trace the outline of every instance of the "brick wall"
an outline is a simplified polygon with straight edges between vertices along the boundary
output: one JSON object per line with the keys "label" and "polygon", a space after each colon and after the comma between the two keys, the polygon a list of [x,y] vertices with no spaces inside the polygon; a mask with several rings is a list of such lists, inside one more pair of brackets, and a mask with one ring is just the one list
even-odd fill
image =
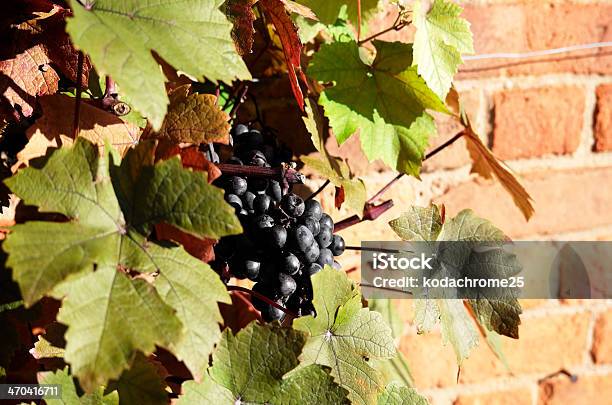
{"label": "brick wall", "polygon": [[[341,232],[351,245],[366,239],[395,240],[385,223],[409,204],[445,203],[448,216],[468,207],[492,221],[515,239],[612,240],[612,48],[521,61],[500,60],[471,62],[462,67],[457,84],[472,119],[496,155],[505,160],[535,199],[536,214],[527,223],[499,183],[480,180],[469,175],[469,157],[461,141],[426,163],[422,180],[404,178],[382,197],[395,199],[396,206],[378,221],[360,224]],[[398,303],[407,324],[400,348],[406,354],[418,388],[436,404],[589,404],[612,403],[612,301],[556,301],[534,300],[522,302],[525,309],[519,340],[503,339],[503,346],[509,365],[507,370],[483,342],[463,364],[458,383],[456,362],[452,349],[443,346],[440,334],[418,335],[410,324],[411,303]],[[461,2],[465,7],[464,14],[473,25],[476,53],[522,52],[590,42],[612,41],[612,1],[479,0]],[[359,162],[358,142],[351,140],[340,148],[339,153],[355,163],[371,194],[395,175],[385,170],[381,164],[366,164]],[[441,119],[439,137],[432,142],[434,146],[451,137],[458,127]],[[579,377],[575,383],[564,375],[544,379],[563,368]],[[383,28],[395,15],[386,15],[375,24]],[[358,265],[358,256],[343,260],[344,266]],[[396,39],[412,34],[392,32],[386,39]],[[330,189],[325,198],[329,211],[333,202]],[[339,211],[335,217],[342,218],[347,214]]]}
{"label": "brick wall", "polygon": [[[612,240],[612,48],[524,60],[492,60],[467,63],[461,68],[456,85],[472,122],[494,152],[508,164],[534,198],[536,213],[527,223],[508,195],[498,183],[470,176],[469,157],[462,139],[424,164],[421,181],[405,176],[381,197],[394,199],[395,206],[375,222],[366,222],[341,231],[349,245],[359,245],[361,240],[396,240],[386,222],[396,217],[409,205],[445,204],[449,216],[467,207],[489,219],[515,240]],[[439,332],[417,336],[412,324],[412,307],[410,301],[396,302],[407,325],[400,342],[413,372],[417,388],[429,396],[434,404],[612,404],[612,301],[559,301],[531,300],[522,302],[524,310],[519,340],[503,339],[503,347],[509,366],[507,370],[483,342],[464,363],[458,381],[456,361],[452,349],[443,345]],[[612,1],[578,0],[474,0],[460,2],[465,7],[464,16],[472,23],[476,53],[524,52],[592,42],[612,41]],[[264,82],[249,89],[257,93],[261,114],[268,125],[277,128],[286,141],[300,140],[301,148],[308,147],[307,133],[296,134],[300,113],[290,95],[287,83],[270,86]],[[395,176],[379,162],[368,163],[359,148],[359,140],[354,136],[339,148],[329,141],[330,151],[348,159],[355,172],[365,180],[370,196]],[[432,149],[459,131],[457,124],[438,117],[439,136],[432,140]],[[332,190],[328,187],[321,197],[326,210],[339,220],[350,213],[334,211]],[[391,25],[396,13],[390,12],[379,16],[370,29],[373,33]],[[359,255],[344,254],[341,264],[348,269],[359,264]],[[414,32],[407,30],[385,34],[387,40],[408,39]],[[565,375],[546,378],[564,368],[579,377],[574,383]],[[323,182],[312,177],[308,185],[313,191]],[[247,104],[242,111],[253,118],[253,108]]]}

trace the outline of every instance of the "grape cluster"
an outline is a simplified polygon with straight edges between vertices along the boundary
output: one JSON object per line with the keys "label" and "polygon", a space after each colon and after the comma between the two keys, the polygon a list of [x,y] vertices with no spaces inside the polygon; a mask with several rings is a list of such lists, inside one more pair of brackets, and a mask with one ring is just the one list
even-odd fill
{"label": "grape cluster", "polygon": [[[310,277],[318,272],[327,264],[339,269],[341,265],[333,258],[344,253],[345,243],[341,236],[333,234],[334,226],[332,218],[322,211],[320,203],[313,199],[304,200],[290,191],[290,187],[280,179],[260,177],[223,175],[216,181],[217,185],[225,189],[225,199],[235,210],[244,230],[243,234],[222,238],[215,247],[215,268],[229,270],[229,275],[241,279],[247,278],[256,282],[252,289],[300,316],[314,314],[312,303],[312,288]],[[285,164],[291,160],[291,152],[274,144],[274,140],[265,138],[260,131],[240,124],[231,129],[234,145],[233,154],[225,163],[248,166],[273,167]],[[253,296],[252,303],[266,321],[281,320],[285,315],[283,311]]]}

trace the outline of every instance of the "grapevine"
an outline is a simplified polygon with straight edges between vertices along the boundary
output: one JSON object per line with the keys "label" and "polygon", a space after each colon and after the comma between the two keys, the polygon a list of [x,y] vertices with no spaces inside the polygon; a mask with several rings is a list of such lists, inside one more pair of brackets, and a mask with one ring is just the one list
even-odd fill
{"label": "grapevine", "polygon": [[[472,126],[452,82],[463,54],[473,52],[472,35],[459,7],[449,0],[434,0],[428,10],[418,0],[402,7],[372,0],[342,1],[225,0],[96,1],[27,0],[9,3],[0,22],[0,92],[0,147],[3,215],[0,219],[0,383],[51,384],[61,387],[63,403],[122,404],[365,404],[428,403],[413,387],[406,360],[398,350],[393,304],[364,300],[353,268],[342,267],[343,252],[362,248],[347,245],[340,231],[364,221],[376,221],[397,202],[382,196],[404,175],[419,177],[422,163],[462,138],[468,146],[476,174],[498,179],[527,218],[533,213],[530,197],[514,176],[491,153]],[[416,300],[417,320],[428,310],[439,315],[418,330],[440,322],[461,364],[480,338],[495,332],[517,339],[521,308],[516,299],[502,302]],[[503,232],[468,209],[448,219],[442,206],[402,207],[403,214],[388,224],[401,240],[437,240],[448,232],[472,240],[505,239]],[[397,174],[378,191],[352,172],[350,162],[329,152],[355,136],[367,160],[380,160]],[[461,124],[462,130],[432,151],[428,144],[436,132],[433,111]],[[394,23],[377,32],[365,31],[381,7],[396,15]],[[381,40],[386,33],[415,27],[414,43]],[[323,189],[334,187],[333,208],[324,213]],[[281,109],[286,130],[274,123],[275,108]],[[335,209],[346,209],[349,217],[334,222]],[[43,395],[40,399],[51,405],[59,400]]]}

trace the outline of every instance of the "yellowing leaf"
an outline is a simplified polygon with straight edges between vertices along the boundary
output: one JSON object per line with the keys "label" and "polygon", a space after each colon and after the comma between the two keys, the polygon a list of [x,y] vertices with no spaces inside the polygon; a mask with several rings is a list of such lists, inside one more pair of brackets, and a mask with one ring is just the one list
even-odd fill
{"label": "yellowing leaf", "polygon": [[306,99],[306,111],[308,115],[303,120],[307,129],[311,135],[311,139],[315,147],[320,153],[320,157],[302,157],[301,160],[308,166],[313,169],[320,175],[327,179],[335,186],[344,190],[345,201],[348,207],[359,215],[362,214],[366,199],[366,191],[365,186],[362,180],[356,178],[352,178],[348,165],[341,159],[330,155],[325,147],[324,142],[321,136],[321,118],[317,107],[313,108],[310,99]]}
{"label": "yellowing leaf", "polygon": [[[75,99],[65,95],[58,94],[50,96],[42,97],[40,103],[44,114],[27,130],[26,134],[29,140],[24,149],[17,154],[19,165],[28,163],[31,159],[46,155],[48,148],[58,148],[62,146],[69,146],[73,144],[73,121],[71,117],[74,111]],[[105,142],[110,142],[120,153],[124,153],[129,147],[137,143],[140,135],[140,130],[136,125],[124,122],[122,119],[111,113],[103,110],[83,100],[81,106],[78,136],[89,140],[99,147],[103,147]]]}
{"label": "yellowing leaf", "polygon": [[160,130],[154,137],[167,139],[174,143],[191,143],[196,144],[212,142],[228,143],[230,126],[229,122],[229,115],[223,111],[217,104],[217,98],[210,94],[189,94],[190,86],[186,85],[174,90],[170,95],[170,105],[162,126]]}
{"label": "yellowing leaf", "polygon": [[425,80],[430,88],[443,100],[451,86],[453,77],[462,61],[461,54],[474,52],[469,22],[459,17],[462,8],[448,0],[434,0],[431,9],[425,9],[422,0],[413,1],[413,19],[416,30],[414,41],[414,55],[413,66],[418,66],[418,72]]}
{"label": "yellowing leaf", "polygon": [[532,204],[532,200],[529,194],[509,170],[502,165],[502,164],[482,142],[469,123],[464,136],[466,140],[467,147],[473,162],[472,170],[470,171],[477,173],[485,178],[489,179],[495,176],[506,190],[512,197],[514,202],[521,211],[526,219],[529,220],[535,211]]}
{"label": "yellowing leaf", "polygon": [[534,212],[531,196],[508,169],[502,164],[484,144],[474,130],[467,114],[462,107],[458,92],[452,87],[446,99],[448,105],[454,112],[456,117],[465,128],[463,136],[465,138],[467,147],[472,161],[472,167],[471,172],[476,173],[487,179],[491,179],[495,176],[506,190],[512,197],[515,204],[521,211],[528,221]]}

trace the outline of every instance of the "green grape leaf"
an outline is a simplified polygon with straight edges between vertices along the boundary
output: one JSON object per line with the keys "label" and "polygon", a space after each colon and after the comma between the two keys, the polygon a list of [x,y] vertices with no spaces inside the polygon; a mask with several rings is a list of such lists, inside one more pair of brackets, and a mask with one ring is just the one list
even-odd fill
{"label": "green grape leaf", "polygon": [[253,322],[234,336],[230,330],[225,330],[221,341],[213,353],[213,363],[202,383],[188,382],[184,384],[179,404],[234,404],[238,402],[254,404],[346,404],[346,392],[333,382],[332,377],[318,365],[294,370],[299,363],[298,359],[306,340],[306,335],[300,331],[282,328],[277,324],[269,324],[263,325]]}
{"label": "green grape leaf", "polygon": [[74,44],[88,53],[96,67],[98,74],[111,76],[130,99],[136,109],[148,117],[154,129],[161,127],[168,103],[168,99],[164,86],[165,79],[157,62],[153,57],[152,50],[176,69],[202,80],[223,81],[228,83],[235,79],[250,79],[250,75],[244,63],[236,51],[230,33],[232,25],[219,8],[221,2],[217,0],[163,0],[152,3],[139,0],[129,0],[118,2],[111,0],[101,0],[81,2],[73,0],[69,3],[74,15],[67,23],[67,30]]}
{"label": "green grape leaf", "polygon": [[[398,351],[396,356],[389,359],[385,359],[369,360],[382,375],[385,381],[389,382],[394,381],[401,382],[409,386],[413,384],[413,380],[407,360],[402,352]],[[381,314],[385,323],[389,325],[392,331],[392,335],[397,343],[404,330],[404,324],[395,305],[393,300],[389,299],[368,299],[368,306],[371,310]]]}
{"label": "green grape leaf", "polygon": [[148,354],[155,350],[155,345],[169,347],[170,343],[177,340],[181,330],[181,324],[174,314],[172,308],[163,302],[150,284],[143,280],[132,280],[122,273],[107,267],[89,274],[66,281],[61,287],[62,293],[69,291],[57,316],[57,320],[67,325],[65,360],[71,364],[73,373],[78,376],[83,388],[90,392],[98,386],[105,385],[108,379],[120,377],[122,371],[129,367],[134,353],[138,350]]}
{"label": "green grape leaf", "polygon": [[508,294],[507,296],[501,297],[488,297],[485,299],[472,299],[468,301],[478,322],[484,326],[490,331],[494,331],[502,335],[518,339],[519,335],[520,316],[522,310],[517,298]]}
{"label": "green grape leaf", "polygon": [[[462,245],[438,251],[437,259],[451,263],[457,268],[457,276],[473,278],[507,278],[520,272],[521,267],[515,255],[503,249],[472,250],[470,242],[500,243],[508,240],[507,236],[490,222],[476,216],[472,210],[463,210],[454,217],[443,223],[437,206],[427,208],[415,207],[389,223],[391,227],[404,241],[456,241],[467,242]],[[520,321],[521,307],[512,289],[496,289],[494,295],[465,301],[448,299],[424,299],[415,301],[415,322],[419,333],[427,332],[441,320],[443,339],[452,344],[459,364],[468,356],[472,348],[478,344],[478,333],[470,315],[471,311],[477,322],[489,331],[493,331],[517,339]]]}
{"label": "green grape leaf", "polygon": [[158,371],[158,368],[144,356],[142,354],[138,354],[129,369],[124,371],[118,381],[110,383],[107,391],[117,391],[121,400],[121,404],[135,404],[166,405],[168,402],[168,396],[165,390],[165,384]]}
{"label": "green grape leaf", "polygon": [[447,112],[446,108],[437,96],[427,86],[425,82],[417,73],[417,68],[412,66],[412,46],[396,42],[387,42],[375,40],[376,56],[374,60],[366,63],[362,59],[360,49],[355,41],[338,42],[323,45],[313,58],[308,71],[309,75],[322,82],[333,82],[334,86],[327,89],[320,95],[319,102],[323,107],[336,137],[340,143],[358,131],[362,148],[369,160],[380,159],[396,170],[418,176],[428,139],[436,130],[432,117],[426,113],[426,109]]}
{"label": "green grape leaf", "polygon": [[409,241],[433,241],[437,239],[442,227],[442,221],[438,207],[433,205],[427,208],[412,206],[407,212],[403,213],[400,217],[389,222],[390,226],[393,230],[402,240]]}
{"label": "green grape leaf", "polygon": [[302,365],[317,364],[332,368],[331,374],[337,383],[349,391],[349,398],[353,403],[366,404],[372,403],[378,392],[383,388],[380,374],[365,360],[395,357],[396,351],[391,330],[384,320],[382,315],[361,306],[361,295],[345,274],[327,266],[312,278],[313,288],[313,302],[317,315],[299,318],[294,321],[294,328],[310,333],[301,358]]}
{"label": "green grape leaf", "polygon": [[485,219],[477,217],[473,211],[469,209],[465,209],[460,212],[453,218],[445,222],[439,235],[438,239],[446,241],[503,241],[508,239],[501,230],[497,228],[489,221]]}
{"label": "green grape leaf", "polygon": [[394,304],[394,301],[390,299],[368,299],[368,306],[370,310],[377,312],[381,314],[386,324],[390,326],[392,333],[393,338],[398,338],[402,335],[404,324]]}
{"label": "green grape leaf", "polygon": [[442,327],[442,335],[444,343],[450,343],[454,349],[458,365],[468,357],[472,349],[478,345],[479,340],[477,331],[475,326],[464,306],[462,300],[444,299],[440,299],[436,301],[440,315],[440,319]]}
{"label": "green grape leaf", "polygon": [[44,398],[46,404],[51,405],[119,405],[119,396],[117,392],[113,391],[105,395],[103,387],[97,387],[94,392],[79,397],[75,384],[71,375],[69,374],[68,367],[64,369],[53,372],[43,372],[39,378],[40,384],[58,384],[61,388],[61,399]]}
{"label": "green grape leaf", "polygon": [[218,324],[222,323],[222,318],[217,306],[211,307],[211,303],[218,302],[231,303],[224,286],[215,272],[207,265],[189,255],[179,254],[172,257],[166,254],[163,250],[159,248],[159,256],[153,256],[165,269],[157,278],[154,285],[162,299],[176,311],[176,315],[185,326],[185,334],[176,342],[171,344],[171,349],[187,366],[196,379],[200,379],[208,364],[209,355],[221,335]]}
{"label": "green grape leaf", "polygon": [[[199,237],[216,237],[242,232],[230,206],[223,200],[223,192],[208,183],[205,173],[183,169],[178,157],[153,165],[154,142],[141,142],[137,148],[130,150],[119,166],[115,153],[98,156],[98,147],[80,137],[72,148],[62,148],[38,160],[6,181],[7,185],[28,204],[37,205],[42,212],[59,212],[72,220],[68,222],[29,222],[16,226],[2,246],[10,254],[7,263],[20,287],[26,305],[31,305],[44,295],[65,298],[57,319],[68,326],[65,358],[85,389],[89,391],[119,376],[128,367],[136,351],[151,353],[156,345],[168,348],[189,367],[194,376],[201,375],[211,349],[219,337],[219,310],[213,302],[229,302],[229,298],[220,279],[208,266],[189,255],[183,248],[148,241],[153,225],[164,222]],[[154,285],[127,275],[148,272],[155,280]],[[193,286],[199,287],[198,296],[193,291]]]}
{"label": "green grape leaf", "polygon": [[377,405],[427,405],[428,403],[427,399],[416,392],[416,390],[397,384],[393,383],[386,386],[384,391],[378,396]]}
{"label": "green grape leaf", "polygon": [[320,152],[320,157],[310,157],[306,156],[301,158],[302,162],[314,170],[321,176],[327,179],[335,186],[344,190],[345,204],[352,210],[361,216],[366,200],[366,191],[364,183],[361,179],[353,178],[347,163],[341,159],[333,156],[328,153],[321,135],[321,118],[315,105],[314,109],[311,102],[307,97],[306,102],[306,110],[307,116],[303,120],[307,129],[311,135],[311,139],[315,148]]}
{"label": "green grape leaf", "polygon": [[414,40],[414,56],[413,65],[418,67],[418,73],[424,78],[428,85],[441,99],[445,99],[452,84],[453,76],[458,72],[458,67],[462,62],[461,53],[474,53],[472,34],[469,22],[459,16],[462,10],[460,6],[449,0],[434,0],[429,10],[423,2],[419,1],[413,2],[413,23],[416,28]]}
{"label": "green grape leaf", "polygon": [[[301,0],[299,3],[311,9],[322,24],[330,25],[334,23],[340,15],[343,7],[346,7],[346,14],[349,20],[356,26],[358,21],[358,5],[356,1],[334,0]],[[361,13],[362,25],[372,16],[375,14],[378,9],[379,0],[361,0]]]}

